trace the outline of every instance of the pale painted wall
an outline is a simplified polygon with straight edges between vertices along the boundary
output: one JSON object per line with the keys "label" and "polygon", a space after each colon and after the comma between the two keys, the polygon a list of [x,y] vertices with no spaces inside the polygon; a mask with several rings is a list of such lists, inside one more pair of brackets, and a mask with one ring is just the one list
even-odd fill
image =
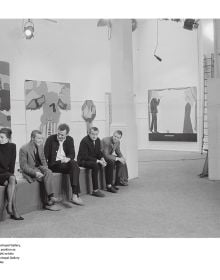
{"label": "pale painted wall", "polygon": [[214,53],[214,24],[213,19],[201,19],[200,22],[199,29],[200,35],[199,48],[202,49],[203,54],[205,55],[209,55],[212,53]]}
{"label": "pale painted wall", "polygon": [[[17,20],[0,20],[0,32],[1,36],[0,53],[0,60],[10,62],[10,71],[13,139],[19,149],[22,144],[29,140],[26,136],[24,92],[24,80],[28,79],[67,82],[71,83],[71,99],[72,103],[71,118],[71,135],[74,137],[77,151],[80,139],[85,135],[85,124],[81,116],[81,107],[84,99],[94,99],[97,109],[97,116],[93,124],[100,128],[100,138],[106,134],[106,125],[105,92],[111,92],[110,77],[110,45],[107,39],[107,29],[103,27],[97,28],[95,20],[58,20],[58,24],[40,20],[34,20],[36,32],[34,40],[25,40],[22,34],[22,19]],[[188,31],[183,29],[181,24],[168,21],[159,21],[159,45],[157,53],[164,60],[160,63],[152,56],[156,41],[156,20],[138,20],[138,28],[133,34],[134,91],[136,101],[138,146],[140,150],[146,148],[180,150],[200,150],[201,118],[201,79],[198,54],[198,43],[200,36],[197,31]],[[198,143],[164,142],[148,142],[148,126],[147,97],[148,89],[174,87],[182,87],[184,86],[196,86],[198,91],[198,126],[199,130]],[[205,49],[209,49],[210,45],[208,39],[203,42]]]}
{"label": "pale painted wall", "polygon": [[[133,32],[134,64],[134,92],[136,96],[137,127],[138,131],[138,149],[154,149],[183,150],[196,151],[200,150],[201,142],[201,92],[199,79],[198,46],[198,30],[190,31],[183,29],[182,24],[170,21],[159,21],[159,43],[157,53],[162,59],[162,63],[154,58],[153,54],[156,43],[156,19],[150,19],[148,20],[139,20],[137,30]],[[147,94],[149,89],[153,89],[179,87],[185,87],[188,86],[196,86],[198,99],[198,137],[199,141],[197,143],[177,142],[148,142],[148,123]]]}
{"label": "pale painted wall", "polygon": [[220,97],[219,93],[220,83],[220,79],[210,79],[208,83],[208,122],[209,144],[209,153],[208,157],[209,175],[209,179],[214,180],[220,180],[220,151],[219,147],[220,143]]}
{"label": "pale painted wall", "polygon": [[[199,81],[201,90],[201,94],[200,98],[201,100],[200,105],[200,109],[201,113],[199,117],[201,118],[201,123],[200,128],[203,132],[203,118],[202,116],[204,115],[205,122],[207,120],[207,116],[203,114],[204,110],[204,71],[203,67],[204,61],[204,56],[209,57],[211,57],[211,54],[214,54],[214,28],[213,19],[201,19],[199,23],[198,34],[198,47],[199,67]],[[208,147],[207,141],[205,141],[204,147],[202,148],[207,149]],[[207,133],[206,131],[205,134]]]}
{"label": "pale painted wall", "polygon": [[220,19],[215,19],[214,22],[214,45],[215,61],[216,73],[215,73],[216,78],[219,78],[220,76]]}
{"label": "pale painted wall", "polygon": [[216,18],[213,22],[214,38],[213,44],[209,44],[214,48],[215,60],[215,79],[210,79],[208,82],[208,123],[209,145],[209,155],[208,159],[209,169],[209,179],[214,180],[220,180],[220,152],[219,148],[220,142],[220,95],[219,97],[220,77],[220,20]]}
{"label": "pale painted wall", "polygon": [[22,32],[22,20],[0,20],[0,34],[1,38],[0,51],[0,60],[10,62],[11,109],[13,140],[17,145],[17,150],[19,150],[20,146],[30,139],[26,134],[25,107],[24,96],[24,81],[28,79],[59,82],[69,82],[71,85],[71,130],[70,134],[74,137],[76,149],[78,151],[79,142],[86,132],[86,127],[84,121],[81,117],[81,107],[85,99],[93,99],[96,105],[97,111],[97,115],[94,124],[100,128],[100,138],[104,137],[106,129],[105,100],[105,92],[110,92],[110,51],[106,28],[96,28],[97,20],[58,20],[58,24],[42,20],[34,20],[36,33],[34,39],[30,40],[24,39]]}

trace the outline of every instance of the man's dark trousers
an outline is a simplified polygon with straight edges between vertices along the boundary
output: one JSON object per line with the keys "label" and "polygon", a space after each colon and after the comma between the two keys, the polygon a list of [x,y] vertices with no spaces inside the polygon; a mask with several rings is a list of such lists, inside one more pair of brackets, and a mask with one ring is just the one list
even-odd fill
{"label": "man's dark trousers", "polygon": [[76,161],[75,160],[71,160],[67,163],[61,163],[61,161],[57,161],[56,163],[49,167],[52,171],[58,173],[69,174],[71,184],[73,193],[74,194],[78,195],[80,193],[80,189],[79,180],[80,169]]}

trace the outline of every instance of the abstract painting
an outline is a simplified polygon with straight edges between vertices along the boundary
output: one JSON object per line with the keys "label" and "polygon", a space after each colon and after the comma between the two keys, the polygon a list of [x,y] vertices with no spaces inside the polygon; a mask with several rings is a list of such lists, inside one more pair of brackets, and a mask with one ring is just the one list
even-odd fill
{"label": "abstract painting", "polygon": [[10,108],[11,110],[10,101],[10,86],[9,67],[9,63],[7,62],[0,61],[0,128],[3,127],[11,127],[11,121]]}
{"label": "abstract painting", "polygon": [[43,134],[46,137],[57,132],[57,128],[58,124],[63,122],[68,123],[70,122],[70,111],[71,107],[70,90],[70,83],[53,82],[30,80],[25,80],[25,94],[26,116],[27,132],[29,136],[33,129],[39,129]]}
{"label": "abstract painting", "polygon": [[91,126],[92,128],[93,120],[95,119],[96,115],[96,107],[93,101],[91,100],[85,100],[85,101],[82,106],[81,110],[82,114],[82,118],[84,119],[86,123],[86,126],[87,134],[90,128]]}
{"label": "abstract painting", "polygon": [[148,99],[149,129],[149,141],[176,141],[197,142],[197,92],[196,87],[183,87],[181,88],[173,88],[150,90],[148,92]]}

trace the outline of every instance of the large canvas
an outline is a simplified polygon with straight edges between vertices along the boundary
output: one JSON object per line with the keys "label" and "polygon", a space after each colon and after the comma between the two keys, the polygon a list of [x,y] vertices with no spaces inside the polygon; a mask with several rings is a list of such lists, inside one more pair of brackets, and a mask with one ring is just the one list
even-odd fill
{"label": "large canvas", "polygon": [[10,108],[11,110],[10,101],[10,86],[9,67],[9,63],[7,62],[0,61],[0,128],[3,127],[11,127],[11,119]]}
{"label": "large canvas", "polygon": [[196,87],[185,87],[183,88],[172,88],[164,89],[148,90],[148,101],[149,123],[149,141],[178,141],[197,142],[197,94]]}
{"label": "large canvas", "polygon": [[63,122],[68,123],[70,122],[70,110],[71,106],[70,93],[70,83],[50,82],[43,81],[25,80],[25,91],[26,113],[27,134],[29,135],[33,129],[39,129],[43,134],[46,137],[57,132],[57,128],[58,124]]}

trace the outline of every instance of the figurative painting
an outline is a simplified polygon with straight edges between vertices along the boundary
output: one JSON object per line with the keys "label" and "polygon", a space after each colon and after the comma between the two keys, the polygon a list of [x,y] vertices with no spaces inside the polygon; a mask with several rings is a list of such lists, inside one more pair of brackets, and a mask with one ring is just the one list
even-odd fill
{"label": "figurative painting", "polygon": [[71,107],[70,90],[70,83],[53,82],[30,80],[25,80],[25,94],[26,114],[27,134],[30,135],[30,132],[34,129],[39,129],[43,134],[45,138],[52,134],[55,134],[57,131],[58,124],[63,123],[70,123],[70,111]]}
{"label": "figurative painting", "polygon": [[196,87],[185,87],[181,88],[173,88],[150,90],[148,92],[148,99],[149,129],[149,141],[172,141],[197,142],[197,92]]}
{"label": "figurative painting", "polygon": [[92,127],[93,120],[95,119],[96,115],[96,107],[93,101],[91,100],[85,100],[85,102],[83,104],[81,109],[82,113],[82,118],[85,120],[86,124],[86,128],[88,134],[88,132],[90,127]]}
{"label": "figurative painting", "polygon": [[0,128],[5,127],[11,127],[11,116],[10,112],[11,108],[10,103],[10,86],[9,67],[9,63],[7,62],[0,61]]}

